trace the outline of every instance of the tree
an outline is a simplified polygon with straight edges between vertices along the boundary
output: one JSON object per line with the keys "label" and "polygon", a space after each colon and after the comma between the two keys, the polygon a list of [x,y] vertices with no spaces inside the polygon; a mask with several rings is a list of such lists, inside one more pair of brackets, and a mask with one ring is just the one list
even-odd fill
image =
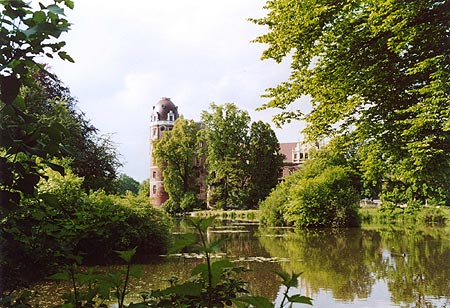
{"label": "tree", "polygon": [[278,181],[279,172],[282,167],[283,158],[279,151],[279,144],[274,132],[267,123],[260,121],[252,123],[248,113],[239,109],[232,102],[224,105],[211,104],[211,112],[202,112],[202,135],[207,146],[206,163],[208,172],[209,198],[210,205],[223,209],[234,208],[244,209],[257,207],[260,200],[264,199],[276,185]]}
{"label": "tree", "polygon": [[308,0],[299,2],[294,0],[269,0],[264,8],[269,10],[268,16],[251,21],[268,27],[270,31],[254,40],[269,46],[263,53],[263,59],[271,58],[279,62],[288,57],[292,58],[290,79],[267,91],[265,96],[272,99],[261,108],[278,108],[285,109],[303,95],[310,95],[313,106],[312,111],[304,116],[300,111],[283,112],[274,118],[279,124],[293,118],[304,118],[309,124],[306,130],[311,139],[319,139],[323,136],[350,134],[360,145],[361,168],[367,188],[383,185],[384,191],[398,191],[408,203],[422,202],[426,199],[434,199],[438,202],[450,203],[450,12],[450,2],[433,0],[415,1],[400,0],[396,1],[360,1]]}
{"label": "tree", "polygon": [[172,131],[165,132],[162,138],[154,143],[153,153],[156,163],[163,173],[165,190],[168,194],[169,198],[163,206],[171,213],[175,213],[187,211],[194,207],[197,202],[195,196],[196,189],[195,185],[196,169],[195,162],[198,157],[200,148],[197,136],[198,130],[197,124],[192,120],[186,120],[180,116],[175,122]]}
{"label": "tree", "polygon": [[140,183],[133,178],[125,174],[120,174],[120,175],[116,181],[116,187],[117,193],[121,195],[125,195],[127,191],[131,192],[134,195],[138,195],[140,187]]}
{"label": "tree", "polygon": [[284,158],[280,151],[280,147],[274,131],[271,129],[269,124],[261,121],[251,123],[249,143],[249,149],[250,153],[249,158],[249,174],[250,178],[248,186],[249,186],[249,193],[248,208],[257,208],[259,202],[265,198],[277,184],[282,167]]}
{"label": "tree", "polygon": [[35,61],[36,57],[46,56],[51,57],[57,53],[61,59],[73,62],[72,58],[62,49],[66,43],[58,39],[61,33],[68,31],[70,25],[64,17],[64,7],[73,8],[72,0],[56,1],[48,6],[40,4],[40,9],[34,10],[22,0],[12,1],[1,0],[2,7],[0,14],[0,39],[1,43],[0,62],[0,114],[2,115],[0,125],[1,132],[0,139],[0,188],[1,216],[17,208],[22,195],[33,195],[37,184],[40,180],[43,168],[47,165],[62,173],[61,167],[49,162],[48,157],[60,153],[60,144],[64,130],[60,125],[40,126],[36,118],[26,113],[24,101],[19,92],[22,85],[33,85],[33,79],[32,73],[37,67],[44,68]]}
{"label": "tree", "polygon": [[225,209],[232,208],[241,208],[244,206],[243,201],[248,199],[248,190],[245,189],[249,179],[249,159],[248,142],[250,117],[247,112],[238,109],[233,103],[229,103],[222,105],[217,105],[213,103],[210,106],[211,112],[203,111],[201,115],[202,124],[204,128],[202,131],[204,140],[207,146],[207,155],[206,164],[208,172],[207,183],[209,186],[209,202],[211,206]]}
{"label": "tree", "polygon": [[85,117],[84,113],[78,110],[76,105],[77,101],[71,94],[69,89],[54,75],[51,78],[41,70],[36,70],[34,74],[34,83],[32,87],[24,87],[20,90],[24,98],[27,113],[36,117],[40,126],[50,126],[56,124],[64,127],[64,151],[57,156],[72,157],[71,168],[78,176],[84,177],[83,187],[86,191],[93,190],[103,189],[108,192],[114,192],[116,188],[112,185],[117,176],[117,168],[121,166],[114,143],[108,135],[98,135],[98,129],[91,124]]}
{"label": "tree", "polygon": [[150,180],[148,179],[146,179],[140,183],[138,193],[139,196],[145,196],[149,197],[150,195]]}

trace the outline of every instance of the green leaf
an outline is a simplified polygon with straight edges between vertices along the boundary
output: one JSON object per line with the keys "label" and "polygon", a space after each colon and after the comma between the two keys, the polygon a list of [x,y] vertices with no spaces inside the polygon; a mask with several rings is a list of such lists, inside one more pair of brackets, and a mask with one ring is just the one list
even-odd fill
{"label": "green leaf", "polygon": [[122,259],[128,263],[130,263],[132,258],[135,254],[137,249],[137,247],[132,248],[134,249],[123,251],[115,251],[119,256]]}
{"label": "green leaf", "polygon": [[58,52],[59,57],[63,60],[66,60],[72,63],[74,63],[75,62],[73,58],[64,51],[59,51],[61,52]]}
{"label": "green leaf", "polygon": [[289,302],[301,303],[310,305],[314,305],[312,303],[312,298],[304,296],[299,295],[301,294],[295,294],[297,295],[289,296],[288,297]]}
{"label": "green leaf", "polygon": [[221,277],[224,271],[224,269],[229,268],[233,268],[234,264],[228,260],[221,260],[211,263],[211,268],[212,279],[211,283],[214,288],[220,280]]}
{"label": "green leaf", "polygon": [[74,2],[71,0],[65,0],[64,2],[67,7],[71,9],[74,9]]}
{"label": "green leaf", "polygon": [[206,219],[201,221],[200,225],[200,229],[202,232],[206,232],[209,227],[213,225],[217,216],[211,216]]}
{"label": "green leaf", "polygon": [[41,23],[46,19],[46,15],[45,12],[41,11],[38,11],[34,12],[33,16],[33,20],[37,23]]}
{"label": "green leaf", "polygon": [[142,273],[142,268],[143,270],[142,266],[136,265],[135,265],[130,268],[130,273],[129,271],[130,276],[137,278],[140,278]]}
{"label": "green leaf", "polygon": [[278,275],[278,276],[282,278],[283,282],[282,280],[283,285],[287,286],[287,285],[291,279],[291,277],[288,273],[279,271],[274,271],[274,273]]}
{"label": "green leaf", "polygon": [[205,280],[207,277],[208,273],[208,269],[207,264],[203,263],[202,263],[198,265],[191,271],[191,275],[194,276],[200,274]]}
{"label": "green leaf", "polygon": [[27,29],[23,31],[22,31],[26,36],[28,38],[32,36],[38,32],[41,31],[42,28],[40,24],[36,24],[38,25],[34,25],[34,26]]}
{"label": "green leaf", "polygon": [[20,80],[16,77],[14,76],[0,76],[0,99],[7,105],[12,103],[18,95],[21,84]]}
{"label": "green leaf", "polygon": [[197,242],[197,237],[196,235],[191,233],[186,233],[188,234],[181,234],[179,238],[177,238],[174,244],[169,251],[169,253],[176,253],[180,251],[184,248],[194,244]]}
{"label": "green leaf", "polygon": [[257,308],[274,308],[274,306],[272,302],[271,302],[266,298],[258,296],[247,296],[243,297],[240,297],[232,300],[233,303],[240,302],[249,304],[254,307]]}
{"label": "green leaf", "polygon": [[63,177],[65,174],[65,169],[64,167],[54,163],[48,162],[47,161],[47,165],[53,170],[56,171],[62,175]]}
{"label": "green leaf", "polygon": [[51,206],[57,208],[59,204],[59,200],[57,196],[53,194],[48,193],[44,193],[39,195],[40,199],[42,199],[46,204]]}
{"label": "green leaf", "polygon": [[60,15],[64,15],[64,9],[60,8],[59,6],[55,4],[50,4],[52,5],[47,6],[47,8],[50,12]]}

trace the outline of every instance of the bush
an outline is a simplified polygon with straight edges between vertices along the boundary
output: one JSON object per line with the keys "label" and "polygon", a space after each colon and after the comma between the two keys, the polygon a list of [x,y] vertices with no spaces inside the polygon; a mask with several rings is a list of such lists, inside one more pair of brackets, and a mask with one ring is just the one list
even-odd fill
{"label": "bush", "polygon": [[138,254],[160,254],[165,252],[170,242],[169,219],[161,212],[151,207],[147,197],[128,194],[122,197],[109,195],[102,191],[87,194],[81,188],[83,179],[76,176],[68,170],[65,176],[51,170],[46,170],[48,180],[39,183],[38,198],[23,199],[19,209],[1,220],[1,240],[0,269],[1,278],[0,292],[24,286],[56,269],[60,265],[74,262],[81,255],[87,261],[107,262],[114,255],[114,250],[125,250],[138,246]]}
{"label": "bush", "polygon": [[321,174],[313,178],[306,178],[299,181],[293,188],[292,193],[293,197],[286,206],[286,211],[284,215],[285,220],[292,223],[298,227],[350,227],[359,225],[358,218],[358,207],[359,195],[351,183],[351,178],[345,169],[341,167],[335,166],[326,168]]}
{"label": "bush", "polygon": [[[137,255],[149,254],[154,255],[161,254],[165,252],[170,242],[169,231],[170,224],[168,218],[161,212],[156,209],[151,207],[146,197],[142,196],[135,196],[128,194],[124,197],[115,196],[106,194],[102,191],[98,191],[88,196],[87,208],[85,212],[85,221],[95,222],[95,224],[89,223],[83,226],[86,227],[76,247],[77,252],[84,254],[90,259],[94,258],[109,259],[113,256],[115,250],[126,250],[138,246]],[[91,247],[96,247],[95,251]]]}

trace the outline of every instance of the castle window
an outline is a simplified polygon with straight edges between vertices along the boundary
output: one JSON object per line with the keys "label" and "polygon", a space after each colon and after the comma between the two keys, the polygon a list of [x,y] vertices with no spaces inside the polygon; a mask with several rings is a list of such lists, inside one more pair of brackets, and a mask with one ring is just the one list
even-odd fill
{"label": "castle window", "polygon": [[157,172],[155,171],[153,171],[152,176],[153,179],[157,178],[156,177]]}
{"label": "castle window", "polygon": [[158,130],[157,128],[153,128],[153,136],[157,136]]}
{"label": "castle window", "polygon": [[170,110],[168,114],[168,121],[174,121],[174,114],[172,110]]}
{"label": "castle window", "polygon": [[152,190],[152,194],[156,194],[157,190],[157,186],[155,185],[153,185]]}
{"label": "castle window", "polygon": [[166,127],[165,126],[161,126],[160,129],[161,131],[165,131],[166,129]]}

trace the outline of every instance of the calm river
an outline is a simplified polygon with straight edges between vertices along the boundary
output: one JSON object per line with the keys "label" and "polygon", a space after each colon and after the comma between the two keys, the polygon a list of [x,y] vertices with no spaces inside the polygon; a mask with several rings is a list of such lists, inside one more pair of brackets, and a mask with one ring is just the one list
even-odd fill
{"label": "calm river", "polygon": [[[249,290],[256,295],[262,295],[276,301],[282,291],[274,271],[301,272],[300,289],[295,291],[313,298],[314,307],[450,307],[450,230],[441,228],[375,227],[366,226],[360,229],[313,230],[295,232],[291,229],[262,229],[253,224],[239,223],[225,223],[209,230],[208,237],[228,236],[228,240],[217,257],[234,260],[252,271],[245,274],[243,278],[249,282]],[[175,256],[163,257],[143,266],[142,279],[132,281],[132,287],[135,292],[163,287],[168,285],[167,279],[173,276],[186,278],[193,267],[202,261],[195,253]],[[41,307],[49,306],[64,286],[53,283],[45,283],[36,286],[35,290],[39,291]],[[184,232],[189,228],[181,222],[179,232]],[[297,305],[293,307],[309,307],[305,305]]]}

